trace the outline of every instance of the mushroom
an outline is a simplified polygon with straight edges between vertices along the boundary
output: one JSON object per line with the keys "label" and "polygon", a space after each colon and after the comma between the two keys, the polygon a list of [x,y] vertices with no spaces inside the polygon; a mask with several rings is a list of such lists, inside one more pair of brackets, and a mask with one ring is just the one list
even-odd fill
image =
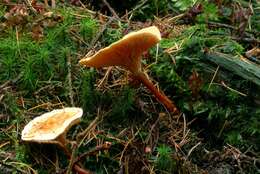
{"label": "mushroom", "polygon": [[[28,123],[23,129],[21,139],[24,141],[42,143],[50,143],[57,144],[62,148],[70,160],[71,158],[71,153],[69,149],[68,151],[67,145],[69,141],[66,138],[66,134],[69,129],[74,125],[80,122],[80,120],[83,114],[83,110],[81,108],[71,107],[65,107],[67,108],[52,110],[54,111],[49,112],[35,118]],[[72,167],[79,173],[89,173],[76,164]]]}
{"label": "mushroom", "polygon": [[146,51],[151,47],[158,43],[161,39],[160,31],[157,27],[153,26],[139,30],[135,32],[132,32],[124,36],[123,38],[107,47],[100,50],[97,53],[90,57],[85,57],[78,62],[83,65],[97,68],[111,66],[120,66],[127,70],[131,72],[135,78],[139,80],[152,92],[159,102],[165,105],[166,108],[171,112],[175,113],[179,113],[178,109],[172,101],[155,87],[151,81],[149,80],[148,75],[143,72],[141,66],[141,59],[142,53]]}
{"label": "mushroom", "polygon": [[83,112],[82,108],[68,107],[66,108],[53,110],[53,111],[46,113],[40,116],[35,118],[28,123],[24,128],[22,132],[22,137],[20,138],[24,141],[36,142],[41,143],[53,143],[58,144],[62,147],[65,147],[68,143],[67,139],[66,138],[66,134],[70,127],[71,127],[79,122]]}

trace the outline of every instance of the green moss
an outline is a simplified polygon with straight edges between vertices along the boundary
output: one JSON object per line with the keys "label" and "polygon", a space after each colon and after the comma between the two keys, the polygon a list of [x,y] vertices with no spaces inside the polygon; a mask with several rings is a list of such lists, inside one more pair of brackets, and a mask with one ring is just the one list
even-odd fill
{"label": "green moss", "polygon": [[94,87],[95,81],[95,77],[96,73],[93,68],[88,70],[84,70],[81,77],[82,79],[82,84],[80,85],[81,91],[80,89],[81,93],[80,97],[81,99],[81,105],[86,112],[91,112],[95,111],[96,106],[98,99],[98,93],[95,89]]}
{"label": "green moss", "polygon": [[[119,121],[119,120],[123,121],[122,120],[127,119],[127,116],[131,115],[131,111],[133,111],[133,109],[135,93],[133,89],[126,87],[120,92],[120,96],[115,99],[112,105],[112,111],[111,116],[114,119]],[[121,119],[118,119],[119,118]]]}

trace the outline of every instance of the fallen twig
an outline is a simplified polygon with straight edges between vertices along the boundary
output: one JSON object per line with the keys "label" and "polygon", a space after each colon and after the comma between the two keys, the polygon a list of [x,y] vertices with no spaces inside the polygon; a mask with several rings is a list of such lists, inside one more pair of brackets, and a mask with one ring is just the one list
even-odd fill
{"label": "fallen twig", "polygon": [[77,144],[73,143],[72,146],[72,150],[70,160],[67,171],[66,170],[66,174],[70,174],[73,167],[75,155],[77,146]]}
{"label": "fallen twig", "polygon": [[191,155],[192,151],[195,151],[193,150],[201,144],[201,142],[198,142],[197,144],[190,149],[187,155],[187,160],[190,155]]}
{"label": "fallen twig", "polygon": [[89,125],[85,130],[78,134],[76,138],[76,142],[77,142],[79,148],[81,146],[84,140],[90,131],[95,128],[99,121],[100,121],[100,116],[99,111],[98,109],[98,113],[96,117]]}
{"label": "fallen twig", "polygon": [[92,49],[98,40],[102,35],[105,30],[106,30],[108,25],[110,25],[113,21],[114,20],[116,19],[114,18],[110,18],[109,21],[104,24],[101,29],[97,34],[92,40],[89,45],[88,50],[89,51]]}
{"label": "fallen twig", "polygon": [[103,2],[108,8],[112,14],[112,15],[118,19],[120,19],[116,12],[115,11],[106,0],[102,0]]}
{"label": "fallen twig", "polygon": [[224,81],[221,81],[221,83],[223,86],[231,91],[243,96],[246,97],[247,95],[234,89],[233,89],[225,84]]}
{"label": "fallen twig", "polygon": [[105,142],[104,144],[97,146],[92,150],[84,153],[80,155],[80,156],[76,158],[73,164],[75,164],[81,160],[83,158],[87,156],[94,155],[98,153],[99,151],[106,150],[110,149],[110,148],[112,144],[111,142]]}
{"label": "fallen twig", "polygon": [[71,57],[68,53],[67,55],[67,65],[68,73],[67,77],[68,81],[69,93],[70,102],[71,106],[74,106],[73,91],[72,83],[71,70]]}
{"label": "fallen twig", "polygon": [[[239,30],[237,28],[231,25],[230,25],[223,23],[212,22],[208,22],[207,25],[212,27],[216,27],[227,28],[234,30]],[[260,36],[260,32],[259,31],[251,30],[246,30],[247,33],[251,33],[257,35],[255,36]]]}
{"label": "fallen twig", "polygon": [[250,81],[258,85],[260,85],[260,72],[259,65],[255,64],[257,63],[252,62],[245,58],[241,56],[242,57],[236,57],[231,55],[225,54],[218,52],[209,52],[203,57],[206,59],[210,61],[215,63],[222,68],[223,68]]}
{"label": "fallen twig", "polygon": [[217,66],[217,67],[212,78],[207,90],[207,92],[208,92],[217,74],[219,69],[219,66]]}
{"label": "fallen twig", "polygon": [[33,7],[31,1],[29,0],[24,0],[26,4],[32,13],[35,15],[37,14],[37,10]]}

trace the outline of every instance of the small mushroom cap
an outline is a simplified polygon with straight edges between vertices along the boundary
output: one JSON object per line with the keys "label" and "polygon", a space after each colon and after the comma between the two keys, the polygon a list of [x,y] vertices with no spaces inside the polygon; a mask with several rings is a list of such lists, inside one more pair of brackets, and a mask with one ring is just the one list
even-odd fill
{"label": "small mushroom cap", "polygon": [[154,26],[152,26],[140,30],[135,32],[132,32],[124,36],[123,38],[107,47],[98,51],[97,53],[90,57],[85,57],[78,62],[83,65],[99,68],[109,66],[121,66],[129,70],[134,73],[139,71],[141,68],[141,63],[140,61],[142,53],[159,42],[161,38],[160,32],[158,28]]}
{"label": "small mushroom cap", "polygon": [[80,108],[72,107],[67,107],[69,108],[57,109],[52,111],[44,114],[35,118],[28,123],[24,128],[22,132],[22,140],[27,141],[40,142],[47,143],[52,142],[59,136],[67,132],[68,129],[75,124],[79,122],[81,117],[84,111]]}

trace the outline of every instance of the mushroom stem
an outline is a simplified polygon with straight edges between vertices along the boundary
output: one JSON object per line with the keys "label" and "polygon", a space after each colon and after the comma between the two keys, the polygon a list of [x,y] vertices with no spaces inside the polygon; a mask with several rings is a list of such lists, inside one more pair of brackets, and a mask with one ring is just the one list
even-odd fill
{"label": "mushroom stem", "polygon": [[59,145],[63,150],[67,157],[68,155],[69,159],[71,157],[71,153],[68,148],[67,146],[69,141],[66,139],[66,136],[64,132],[63,134],[62,134],[56,138],[56,142],[57,141]]}
{"label": "mushroom stem", "polygon": [[56,140],[57,141],[61,143],[62,145],[66,146],[69,142],[66,138],[66,132],[64,132],[64,133],[57,137]]}
{"label": "mushroom stem", "polygon": [[135,78],[141,81],[154,95],[157,99],[160,102],[166,107],[168,111],[174,113],[179,114],[179,111],[173,102],[165,95],[158,89],[154,86],[154,85],[148,78],[145,73],[141,72],[139,72],[134,74]]}
{"label": "mushroom stem", "polygon": [[[66,134],[64,133],[62,134],[58,137],[57,136],[56,140],[61,148],[62,148],[65,154],[69,160],[73,160],[73,156],[71,155],[73,155],[71,151],[67,146],[69,142],[66,138]],[[91,172],[82,168],[77,164],[72,161],[73,167],[74,170],[79,174],[90,174]]]}

